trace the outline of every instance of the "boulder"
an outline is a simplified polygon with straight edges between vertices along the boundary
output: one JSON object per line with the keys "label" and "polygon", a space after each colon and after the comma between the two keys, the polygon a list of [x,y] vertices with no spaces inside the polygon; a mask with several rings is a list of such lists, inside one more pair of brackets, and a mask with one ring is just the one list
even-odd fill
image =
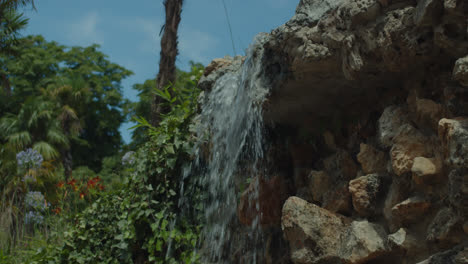
{"label": "boulder", "polygon": [[459,167],[463,167],[468,168],[468,119],[461,118],[457,119],[444,119],[439,120],[439,127],[438,132],[444,151],[448,163],[453,166]]}
{"label": "boulder", "polygon": [[408,113],[403,107],[399,106],[388,106],[383,112],[381,116],[378,121],[378,138],[381,145],[385,147],[391,147],[393,144],[393,139],[397,134],[401,126],[408,122]]}
{"label": "boulder", "polygon": [[423,184],[427,185],[435,183],[439,180],[442,168],[442,162],[439,158],[435,158],[415,157],[413,163],[411,170],[413,177],[414,182],[419,185],[423,185]]}
{"label": "boulder", "polygon": [[406,226],[416,223],[422,219],[426,212],[430,209],[431,203],[420,197],[416,196],[417,197],[411,197],[400,203],[399,203],[392,208],[392,218],[399,222],[401,225]]}
{"label": "boulder", "polygon": [[432,242],[436,242],[440,244],[456,244],[461,242],[463,232],[461,220],[459,216],[450,208],[442,208],[437,214],[429,226],[427,236],[427,240]]}
{"label": "boulder", "polygon": [[395,174],[400,175],[411,171],[412,165],[413,167],[414,158],[422,156],[432,156],[433,152],[430,140],[420,132],[412,126],[408,124],[403,124],[398,130],[396,134],[393,139],[394,144],[391,149],[390,154],[391,159],[392,163],[392,167]]}
{"label": "boulder", "polygon": [[346,218],[330,212],[315,205],[307,202],[297,197],[291,197],[284,203],[282,214],[282,229],[286,239],[289,243],[291,250],[291,258],[294,263],[318,263],[323,260],[332,259],[339,259],[339,250],[341,246],[339,237],[344,233],[349,224],[350,220]]}
{"label": "boulder", "polygon": [[382,172],[385,172],[387,167],[387,161],[385,153],[381,152],[370,145],[364,144],[360,144],[360,151],[357,157],[358,162],[361,164],[363,172],[367,174]]}
{"label": "boulder", "polygon": [[308,263],[312,264],[327,263],[363,263],[378,257],[388,252],[385,230],[381,226],[365,221],[352,221],[348,218],[335,214],[317,206],[309,203],[297,197],[290,197],[286,202],[283,208],[282,225],[282,229],[286,239],[289,243],[291,250],[291,260],[295,263]]}
{"label": "boulder", "polygon": [[377,204],[379,196],[383,188],[384,183],[383,176],[378,174],[369,174],[350,181],[349,186],[349,192],[351,193],[353,206],[357,213],[361,216],[367,216],[375,214],[375,209],[377,208]]}
{"label": "boulder", "polygon": [[449,176],[448,193],[448,197],[451,204],[458,212],[462,217],[468,218],[468,169],[464,168],[457,168],[459,169],[454,169],[450,172]]}

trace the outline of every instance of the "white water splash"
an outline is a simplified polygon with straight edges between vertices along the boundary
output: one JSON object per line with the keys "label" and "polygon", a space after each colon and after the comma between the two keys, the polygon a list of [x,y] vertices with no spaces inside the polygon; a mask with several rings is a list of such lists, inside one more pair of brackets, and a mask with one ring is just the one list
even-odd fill
{"label": "white water splash", "polygon": [[[233,236],[230,226],[236,216],[238,193],[235,187],[235,177],[241,167],[243,171],[249,171],[250,177],[256,176],[257,161],[263,157],[263,123],[261,107],[270,89],[265,84],[262,69],[263,44],[267,38],[267,34],[259,34],[247,51],[247,57],[240,70],[236,72],[228,73],[218,79],[202,106],[201,123],[199,136],[208,133],[211,142],[210,151],[210,157],[204,174],[201,178],[201,185],[207,188],[208,197],[204,205],[205,218],[207,222],[203,235],[203,247],[207,254],[208,261],[213,261],[217,263],[231,263],[224,256],[231,254],[229,244]],[[252,232],[255,232],[257,220],[253,222]],[[253,259],[251,263],[256,263]]]}

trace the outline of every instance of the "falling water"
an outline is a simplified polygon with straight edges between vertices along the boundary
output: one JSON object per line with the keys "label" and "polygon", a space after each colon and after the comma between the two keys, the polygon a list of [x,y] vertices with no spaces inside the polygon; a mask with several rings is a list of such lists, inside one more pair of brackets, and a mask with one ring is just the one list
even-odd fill
{"label": "falling water", "polygon": [[[253,44],[249,47],[245,61],[240,70],[226,74],[218,79],[211,91],[206,96],[205,101],[202,106],[201,123],[199,134],[209,135],[210,146],[209,150],[210,156],[201,179],[202,185],[206,187],[208,195],[204,207],[206,226],[203,236],[203,247],[207,254],[208,261],[213,261],[217,263],[230,263],[224,256],[231,254],[229,244],[233,238],[230,226],[236,217],[238,194],[235,185],[235,179],[242,169],[243,173],[248,171],[251,178],[257,176],[257,161],[263,157],[263,124],[261,106],[269,90],[264,81],[262,67],[263,45],[267,38],[267,34],[259,34],[254,40]],[[255,231],[258,220],[254,222],[251,233]]]}

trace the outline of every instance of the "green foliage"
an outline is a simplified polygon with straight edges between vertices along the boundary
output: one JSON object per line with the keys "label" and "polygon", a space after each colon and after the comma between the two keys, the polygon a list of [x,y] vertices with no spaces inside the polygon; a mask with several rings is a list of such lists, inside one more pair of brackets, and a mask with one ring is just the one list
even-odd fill
{"label": "green foliage", "polygon": [[[64,246],[58,251],[47,253],[48,258],[55,258],[61,263],[128,263],[149,261],[149,263],[199,263],[199,258],[196,251],[200,228],[200,212],[193,214],[182,212],[179,203],[182,178],[182,165],[190,161],[195,138],[191,128],[192,120],[197,110],[197,99],[200,91],[196,87],[196,81],[201,75],[199,67],[194,67],[191,74],[184,79],[187,85],[179,88],[168,87],[159,94],[164,94],[171,110],[162,120],[158,127],[152,127],[144,117],[135,118],[141,122],[136,127],[145,127],[150,140],[143,145],[137,152],[136,164],[127,170],[130,174],[123,189],[109,193],[101,197],[76,218],[76,225],[66,233]],[[191,193],[190,200],[195,203],[199,198],[197,193]],[[110,167],[116,166],[112,159],[106,161]],[[166,93],[170,88],[172,93]]]}

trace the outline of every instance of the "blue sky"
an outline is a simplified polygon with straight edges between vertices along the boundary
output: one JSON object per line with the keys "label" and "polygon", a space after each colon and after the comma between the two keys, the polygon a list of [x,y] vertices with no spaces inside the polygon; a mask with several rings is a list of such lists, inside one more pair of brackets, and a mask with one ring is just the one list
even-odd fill
{"label": "blue sky", "polygon": [[[157,73],[159,58],[159,32],[164,20],[163,0],[142,0],[136,1],[116,0],[35,0],[37,11],[25,10],[25,14],[30,20],[29,26],[22,34],[42,34],[49,42],[53,40],[68,46],[86,46],[95,43],[100,44],[103,52],[108,55],[110,60],[123,66],[133,71],[135,74],[122,82],[125,97],[133,101],[137,99],[137,94],[132,88],[133,84],[143,82],[147,79],[154,78]],[[179,54],[177,64],[178,68],[187,69],[189,60],[200,62],[205,65],[215,58],[234,54],[222,0],[185,0],[179,32]],[[234,41],[237,53],[242,55],[256,34],[269,31],[283,24],[292,17],[299,0],[225,0],[232,28]],[[121,129],[125,141],[129,143],[130,137],[129,124],[124,124]]]}

